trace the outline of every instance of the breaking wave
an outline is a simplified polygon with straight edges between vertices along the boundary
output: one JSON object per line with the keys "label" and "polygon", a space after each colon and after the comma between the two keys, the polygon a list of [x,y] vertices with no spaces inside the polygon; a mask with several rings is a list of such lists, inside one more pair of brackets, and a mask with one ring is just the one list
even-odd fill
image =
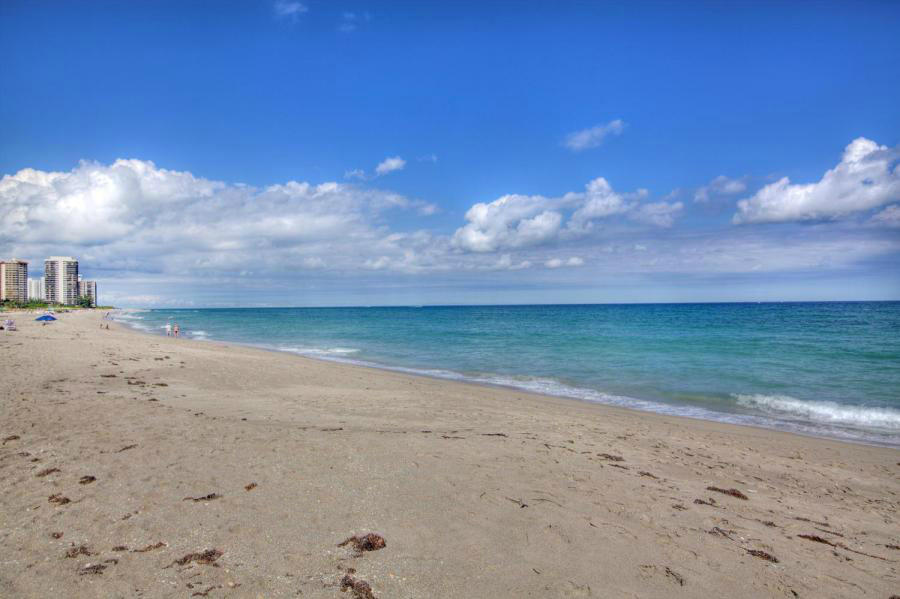
{"label": "breaking wave", "polygon": [[828,401],[807,401],[784,395],[744,394],[735,394],[734,397],[739,405],[779,417],[792,417],[821,423],[900,430],[900,410],[888,408],[844,405]]}

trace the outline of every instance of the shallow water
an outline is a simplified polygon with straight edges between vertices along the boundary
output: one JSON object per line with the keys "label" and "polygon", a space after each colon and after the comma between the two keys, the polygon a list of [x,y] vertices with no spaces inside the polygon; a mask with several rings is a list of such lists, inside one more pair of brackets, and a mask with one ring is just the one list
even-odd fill
{"label": "shallow water", "polygon": [[165,322],[177,322],[187,337],[235,342],[315,357],[364,364],[442,377],[515,387],[538,392],[665,413],[763,426],[822,436],[900,446],[900,302],[819,303],[580,305],[355,308],[275,308],[124,311],[115,318],[146,331],[163,334]]}

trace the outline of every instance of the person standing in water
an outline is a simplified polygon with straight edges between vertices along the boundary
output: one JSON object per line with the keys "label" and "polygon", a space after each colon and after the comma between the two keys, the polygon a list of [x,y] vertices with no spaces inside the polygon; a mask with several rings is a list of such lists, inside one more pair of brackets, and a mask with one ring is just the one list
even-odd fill
{"label": "person standing in water", "polygon": [[179,335],[179,325],[176,323],[175,322],[173,329],[174,337],[176,337],[176,339]]}
{"label": "person standing in water", "polygon": [[172,326],[170,322],[167,322],[165,326],[166,335],[169,336],[171,336],[172,332]]}

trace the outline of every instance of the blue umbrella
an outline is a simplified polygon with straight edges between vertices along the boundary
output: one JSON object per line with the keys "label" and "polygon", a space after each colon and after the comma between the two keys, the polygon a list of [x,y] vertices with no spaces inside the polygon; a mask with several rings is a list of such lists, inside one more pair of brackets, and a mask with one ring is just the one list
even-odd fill
{"label": "blue umbrella", "polygon": [[50,315],[46,314],[34,319],[37,321],[53,321],[57,320],[56,318]]}

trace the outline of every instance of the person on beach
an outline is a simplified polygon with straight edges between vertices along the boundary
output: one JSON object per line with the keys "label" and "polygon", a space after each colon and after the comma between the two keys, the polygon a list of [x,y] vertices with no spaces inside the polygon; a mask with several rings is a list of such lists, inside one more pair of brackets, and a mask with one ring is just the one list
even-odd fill
{"label": "person on beach", "polygon": [[176,339],[179,335],[179,330],[180,332],[179,325],[176,323],[175,322],[173,329],[174,337],[176,337]]}
{"label": "person on beach", "polygon": [[167,337],[172,335],[172,328],[171,323],[167,322],[165,326],[166,334]]}

